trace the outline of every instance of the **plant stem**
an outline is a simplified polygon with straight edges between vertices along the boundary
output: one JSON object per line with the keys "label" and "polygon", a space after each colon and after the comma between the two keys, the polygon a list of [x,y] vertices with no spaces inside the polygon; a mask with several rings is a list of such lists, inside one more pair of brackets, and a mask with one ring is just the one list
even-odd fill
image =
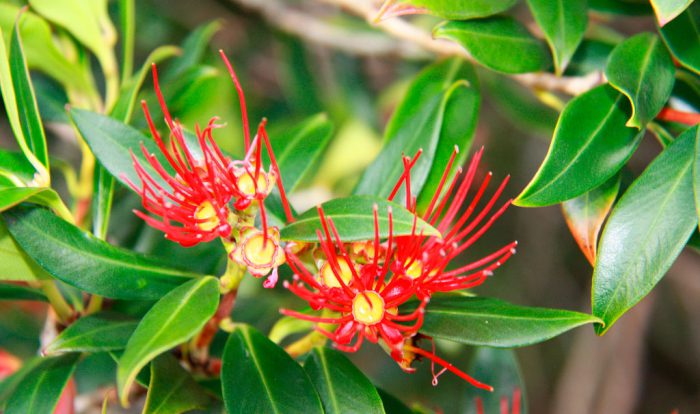
{"label": "plant stem", "polygon": [[327,341],[327,338],[322,334],[316,331],[313,331],[296,341],[286,347],[285,346],[285,350],[292,358],[296,358],[307,353],[316,346],[324,345]]}
{"label": "plant stem", "polygon": [[60,323],[67,323],[73,314],[73,310],[68,304],[60,292],[54,280],[47,280],[42,282],[41,286],[42,290],[48,299],[51,306],[55,312],[58,318]]}
{"label": "plant stem", "polygon": [[663,121],[673,122],[680,123],[687,125],[693,126],[700,123],[700,113],[679,111],[665,106],[657,116],[656,119]]}

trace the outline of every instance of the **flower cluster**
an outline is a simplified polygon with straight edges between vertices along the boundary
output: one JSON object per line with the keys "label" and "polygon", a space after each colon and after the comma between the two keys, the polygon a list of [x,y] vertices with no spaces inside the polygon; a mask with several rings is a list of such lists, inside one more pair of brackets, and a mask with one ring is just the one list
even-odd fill
{"label": "flower cluster", "polygon": [[[388,237],[380,238],[379,213],[376,205],[374,211],[374,240],[343,242],[331,218],[319,207],[322,229],[318,231],[318,246],[294,252],[291,245],[287,250],[288,262],[295,274],[291,283],[284,283],[287,288],[310,305],[313,310],[322,311],[321,315],[306,314],[286,309],[280,310],[283,314],[314,322],[316,330],[333,341],[337,348],[349,352],[358,351],[364,340],[385,345],[391,356],[404,370],[412,372],[411,363],[417,357],[425,357],[450,371],[478,387],[486,389],[492,388],[475,380],[434,354],[416,346],[425,308],[433,294],[471,288],[483,283],[492,272],[514,254],[516,242],[511,243],[480,259],[451,270],[446,269],[450,262],[469,247],[490,228],[494,221],[504,213],[512,200],[493,210],[507,182],[507,177],[491,197],[476,211],[491,178],[490,172],[471,197],[467,197],[477,174],[477,169],[483,150],[474,155],[465,175],[459,167],[454,177],[449,178],[457,152],[456,147],[426,211],[418,215],[415,198],[411,193],[410,172],[421,153],[412,158],[403,157],[404,171],[388,199],[393,200],[403,186],[406,199],[406,207],[415,217],[412,232],[407,235],[394,235],[392,211],[387,212],[389,227]],[[418,216],[438,230],[443,236],[424,235],[417,227]],[[409,300],[414,303],[402,308]]]}
{"label": "flower cluster", "polygon": [[[169,131],[169,144],[158,132],[146,103],[142,105],[150,131],[160,152],[159,156],[149,152],[143,142],[140,147],[148,165],[143,164],[132,151],[133,166],[142,184],[138,185],[125,178],[130,186],[141,196],[143,208],[152,215],[135,210],[136,214],[151,226],[164,232],[166,237],[186,247],[221,238],[229,250],[231,260],[248,269],[253,276],[260,277],[271,274],[265,283],[265,287],[273,287],[277,280],[277,269],[285,260],[277,227],[269,226],[264,201],[276,185],[279,189],[287,218],[292,218],[273,151],[265,129],[266,119],[261,122],[251,143],[245,98],[236,74],[226,56],[221,51],[221,56],[228,69],[239,97],[245,141],[245,157],[241,160],[233,160],[222,152],[214,140],[212,133],[218,127],[216,118],[211,119],[205,128],[195,127],[197,143],[189,142],[180,123],[171,117],[161,90],[155,65],[152,70],[156,95]],[[262,155],[263,143],[271,161],[268,170],[263,169]],[[262,229],[255,228],[255,220],[259,214]]]}

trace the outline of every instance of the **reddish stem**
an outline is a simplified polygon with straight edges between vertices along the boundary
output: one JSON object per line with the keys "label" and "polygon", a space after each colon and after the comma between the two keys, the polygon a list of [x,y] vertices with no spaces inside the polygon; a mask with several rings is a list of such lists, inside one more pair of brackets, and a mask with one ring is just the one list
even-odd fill
{"label": "reddish stem", "polygon": [[203,349],[209,346],[218,330],[220,322],[229,316],[234,306],[237,293],[237,289],[234,289],[223,296],[215,314],[207,323],[203,329],[197,341],[197,348]]}
{"label": "reddish stem", "polygon": [[679,111],[665,106],[657,116],[656,119],[663,121],[675,122],[693,126],[700,123],[700,115],[699,113]]}

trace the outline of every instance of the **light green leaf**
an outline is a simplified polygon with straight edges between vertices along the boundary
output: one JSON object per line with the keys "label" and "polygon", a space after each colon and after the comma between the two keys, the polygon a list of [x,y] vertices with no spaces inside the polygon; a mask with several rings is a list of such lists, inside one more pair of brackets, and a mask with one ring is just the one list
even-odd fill
{"label": "light green leaf", "polygon": [[536,175],[513,203],[519,206],[526,207],[542,206],[556,204],[579,196],[602,184],[616,174],[633,154],[643,135],[635,129],[626,127],[625,124],[630,115],[630,106],[627,98],[608,85],[601,85],[571,100],[561,113],[549,151]]}
{"label": "light green leaf", "polygon": [[62,331],[42,352],[47,355],[59,353],[73,352],[86,353],[94,353],[118,350],[124,349],[131,335],[137,326],[137,322],[122,315],[108,312],[102,312],[82,317]]}
{"label": "light green leaf", "polygon": [[304,368],[314,386],[319,394],[325,413],[330,414],[359,413],[363,414],[380,413],[385,412],[382,402],[375,388],[370,381],[343,353],[324,347],[318,347],[313,349],[304,364]]}
{"label": "light green leaf", "polygon": [[5,224],[4,220],[0,219],[0,263],[4,263],[0,272],[0,280],[9,281],[33,281],[52,278],[26,254],[10,234]]}
{"label": "light green leaf", "polygon": [[675,79],[675,70],[672,59],[664,46],[657,36],[650,33],[642,33],[628,39],[616,47],[611,54],[606,70],[606,75],[610,84],[628,97],[632,105],[632,116],[626,125],[642,129],[661,111],[671,95]]}
{"label": "light green leaf", "polygon": [[382,15],[389,17],[395,15],[421,13],[429,13],[450,20],[463,20],[486,17],[505,11],[514,6],[519,0],[397,0],[386,0],[383,9]]}
{"label": "light green leaf", "polygon": [[674,19],[686,9],[694,0],[650,0],[651,4],[654,9],[659,25],[662,27]]}
{"label": "light green leaf", "polygon": [[695,140],[699,130],[697,125],[680,136],[657,157],[626,191],[613,210],[602,234],[599,253],[593,276],[592,297],[593,314],[602,319],[605,325],[596,326],[596,332],[602,335],[628,310],[648,294],[664,275],[688,241],[698,223],[692,189]]}
{"label": "light green leaf", "polygon": [[224,400],[228,414],[266,413],[275,414],[293,413],[319,414],[324,412],[319,397],[306,373],[284,350],[276,345],[255,329],[246,325],[238,325],[230,335],[223,353],[221,377]]}
{"label": "light green leaf", "polygon": [[561,75],[581,42],[587,26],[587,0],[527,0],[528,5],[537,23],[542,30],[552,53],[554,62],[555,73]]}
{"label": "light green leaf", "polygon": [[442,38],[454,41],[461,45],[481,64],[493,70],[511,74],[544,71],[550,64],[550,59],[543,43],[531,35],[523,25],[511,17],[500,16],[491,18],[466,21],[452,21],[441,24],[435,28],[433,33],[436,38]]}
{"label": "light green leaf", "polygon": [[121,404],[128,406],[128,391],[140,370],[150,361],[160,354],[175,346],[188,340],[198,332],[215,313],[219,302],[219,280],[213,277],[206,277],[193,280],[171,291],[156,303],[145,315],[130,338],[125,350],[118,363],[117,382]]}

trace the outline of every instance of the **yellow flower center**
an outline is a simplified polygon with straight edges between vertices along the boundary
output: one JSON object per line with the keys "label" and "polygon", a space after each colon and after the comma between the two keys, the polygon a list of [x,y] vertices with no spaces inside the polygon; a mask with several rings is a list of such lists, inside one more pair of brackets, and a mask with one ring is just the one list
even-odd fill
{"label": "yellow flower center", "polygon": [[[341,287],[341,286],[329,262],[326,262],[321,268],[320,272],[322,281],[324,284],[330,288],[335,287]],[[344,258],[341,257],[337,259],[340,272],[340,278],[347,286],[352,279],[353,274],[352,273],[351,264]]]}
{"label": "yellow flower center", "polygon": [[197,221],[197,225],[201,230],[206,231],[211,231],[215,229],[219,226],[220,222],[219,218],[216,213],[216,211],[210,201],[205,201],[199,205],[195,212],[194,216]]}
{"label": "yellow flower center", "polygon": [[258,266],[267,265],[273,263],[276,250],[279,242],[271,237],[274,235],[270,232],[266,242],[262,233],[254,235],[249,238],[244,242],[243,251],[248,261]]}
{"label": "yellow flower center", "polygon": [[407,276],[412,277],[410,278],[415,279],[421,276],[422,272],[423,269],[422,264],[419,260],[413,260],[412,262],[405,271]]}
{"label": "yellow flower center", "polygon": [[352,303],[352,313],[355,320],[365,325],[373,325],[381,322],[384,316],[385,308],[385,304],[383,299],[376,291],[365,291],[362,293],[358,293]]}
{"label": "yellow flower center", "polygon": [[254,171],[252,174],[247,172],[243,173],[239,178],[238,176],[236,184],[238,188],[244,195],[252,197],[258,192],[263,193],[267,193],[267,184],[268,186],[267,178],[265,173],[261,171],[257,178],[257,186],[256,188],[254,177]]}

